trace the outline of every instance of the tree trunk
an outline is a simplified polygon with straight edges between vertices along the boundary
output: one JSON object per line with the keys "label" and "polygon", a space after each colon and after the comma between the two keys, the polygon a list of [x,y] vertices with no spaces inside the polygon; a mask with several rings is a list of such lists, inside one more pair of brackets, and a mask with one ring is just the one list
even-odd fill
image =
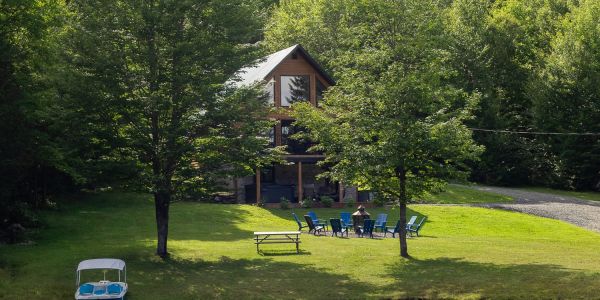
{"label": "tree trunk", "polygon": [[169,191],[158,191],[154,193],[155,203],[155,210],[157,226],[157,247],[156,254],[162,258],[166,258],[168,255],[167,246],[168,230],[169,212],[169,208],[171,200],[171,195]]}
{"label": "tree trunk", "polygon": [[151,94],[150,109],[151,107],[150,120],[152,143],[151,151],[148,153],[152,160],[155,207],[155,212],[157,228],[157,248],[156,253],[159,257],[164,258],[168,257],[167,244],[168,232],[169,210],[172,192],[170,183],[172,176],[165,174],[169,172],[168,166],[164,162],[167,153],[162,146],[162,139],[160,122],[161,116],[159,108],[159,101],[161,96],[158,95],[159,87],[159,56],[156,38],[156,21],[153,9],[154,3],[147,3],[146,11],[143,13],[146,24],[145,33],[146,33],[145,40],[147,48],[147,59],[149,71],[147,77]]}
{"label": "tree trunk", "polygon": [[410,257],[408,253],[407,242],[407,237],[406,239],[407,234],[406,225],[406,214],[407,206],[405,202],[401,202],[400,205],[400,220],[402,225],[401,228],[399,235],[400,247],[400,255],[403,257],[408,258]]}
{"label": "tree trunk", "polygon": [[400,211],[399,209],[400,216],[400,220],[402,225],[400,229],[399,239],[400,243],[400,253],[401,257],[408,258],[411,256],[408,253],[407,240],[406,219],[407,204],[406,181],[406,172],[403,168],[399,168],[395,171],[399,180],[400,195],[399,199],[400,205]]}

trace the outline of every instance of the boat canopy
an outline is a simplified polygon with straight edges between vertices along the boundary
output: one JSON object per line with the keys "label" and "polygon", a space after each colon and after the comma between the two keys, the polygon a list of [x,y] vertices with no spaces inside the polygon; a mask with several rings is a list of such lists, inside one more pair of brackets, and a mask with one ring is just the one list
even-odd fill
{"label": "boat canopy", "polygon": [[125,268],[125,262],[119,259],[103,258],[100,259],[95,259],[85,260],[79,263],[77,271],[93,269],[115,269],[123,271]]}

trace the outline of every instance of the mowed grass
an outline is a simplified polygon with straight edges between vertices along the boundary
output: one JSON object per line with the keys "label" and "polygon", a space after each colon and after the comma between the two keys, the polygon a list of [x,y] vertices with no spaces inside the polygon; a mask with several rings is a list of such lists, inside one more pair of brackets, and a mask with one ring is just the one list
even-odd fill
{"label": "mowed grass", "polygon": [[[399,258],[399,239],[340,238],[302,234],[301,255],[295,255],[294,245],[264,245],[264,255],[257,254],[252,238],[252,231],[297,229],[289,210],[267,209],[246,205],[223,205],[192,203],[172,204],[169,243],[171,258],[164,261],[153,256],[156,238],[152,196],[132,193],[110,192],[81,198],[58,211],[46,213],[47,228],[40,231],[33,245],[0,245],[0,299],[73,299],[75,279],[74,271],[79,261],[91,258],[108,257],[123,258],[128,264],[129,299],[344,299],[423,297],[428,298],[509,298],[578,298],[587,299],[600,297],[600,235],[562,222],[506,211],[457,206],[411,205],[409,214],[426,215],[428,219],[420,237],[409,239],[408,244],[412,259]],[[320,219],[337,216],[341,209],[315,209]],[[392,224],[397,220],[398,210],[368,209],[372,215],[386,211]],[[295,210],[299,216],[307,210]],[[88,276],[83,280],[99,279]]]}
{"label": "mowed grass", "polygon": [[542,187],[526,187],[522,189],[525,190],[536,192],[552,194],[566,196],[575,197],[586,200],[600,201],[600,192],[591,192],[575,191],[561,190]]}
{"label": "mowed grass", "polygon": [[498,194],[494,193],[481,191],[470,188],[467,186],[462,186],[453,184],[449,184],[442,192],[426,194],[421,202],[425,203],[446,204],[463,204],[486,203],[505,203],[514,201],[513,197]]}

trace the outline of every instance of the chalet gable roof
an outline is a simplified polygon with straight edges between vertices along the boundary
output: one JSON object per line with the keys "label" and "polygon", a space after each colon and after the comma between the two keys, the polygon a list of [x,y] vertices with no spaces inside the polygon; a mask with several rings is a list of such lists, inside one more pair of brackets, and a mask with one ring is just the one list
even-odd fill
{"label": "chalet gable roof", "polygon": [[286,59],[295,53],[301,53],[306,59],[320,74],[330,85],[334,85],[336,83],[333,79],[308,53],[301,45],[297,44],[269,55],[255,62],[251,65],[243,68],[236,72],[236,76],[240,79],[233,84],[236,86],[242,86],[249,85],[264,80]]}

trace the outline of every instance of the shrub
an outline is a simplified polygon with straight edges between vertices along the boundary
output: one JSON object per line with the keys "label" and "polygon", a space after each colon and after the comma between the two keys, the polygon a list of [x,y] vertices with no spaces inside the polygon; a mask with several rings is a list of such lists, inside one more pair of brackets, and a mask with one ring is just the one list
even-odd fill
{"label": "shrub", "polygon": [[283,197],[280,200],[280,208],[286,210],[284,209],[289,209],[290,202],[287,198]]}
{"label": "shrub", "polygon": [[354,208],[356,205],[356,201],[353,199],[351,198],[346,201],[346,206],[349,208]]}
{"label": "shrub", "polygon": [[306,198],[300,203],[302,208],[312,208],[314,204],[314,201],[310,198]]}
{"label": "shrub", "polygon": [[388,202],[386,198],[378,196],[376,196],[373,200],[373,202],[374,206],[378,207],[382,207],[383,206]]}
{"label": "shrub", "polygon": [[328,208],[331,207],[334,201],[333,198],[332,198],[328,196],[322,196],[321,198],[320,196],[320,201],[323,205],[323,206]]}

